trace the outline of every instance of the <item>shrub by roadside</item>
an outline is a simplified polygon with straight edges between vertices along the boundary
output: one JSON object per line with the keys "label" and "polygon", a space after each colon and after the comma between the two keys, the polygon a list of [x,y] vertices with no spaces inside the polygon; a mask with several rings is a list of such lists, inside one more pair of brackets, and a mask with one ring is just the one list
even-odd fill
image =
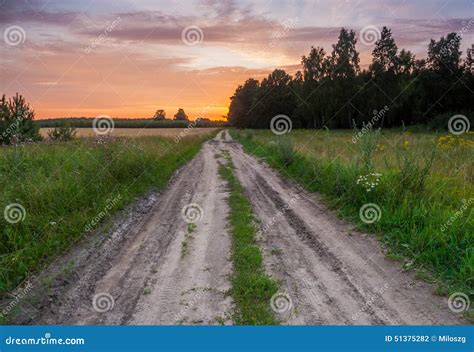
{"label": "shrub by roadside", "polygon": [[58,141],[69,141],[73,140],[76,136],[76,128],[67,125],[63,125],[65,126],[56,127],[48,131],[48,136],[51,140]]}
{"label": "shrub by roadside", "polygon": [[25,99],[17,93],[16,95],[6,100],[5,94],[0,101],[0,143],[4,145],[12,144],[16,144],[41,140],[41,137],[39,133],[39,126],[34,121],[35,114],[30,105],[26,103]]}

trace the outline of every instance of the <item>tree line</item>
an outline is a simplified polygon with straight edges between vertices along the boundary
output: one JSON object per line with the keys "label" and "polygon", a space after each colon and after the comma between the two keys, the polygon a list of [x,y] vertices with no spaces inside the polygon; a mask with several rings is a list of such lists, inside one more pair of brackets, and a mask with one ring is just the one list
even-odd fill
{"label": "tree line", "polygon": [[389,28],[383,27],[372,51],[372,61],[367,69],[361,70],[359,54],[356,48],[357,39],[354,31],[342,28],[330,54],[321,47],[311,47],[309,54],[301,59],[302,70],[291,76],[282,69],[276,69],[260,82],[250,77],[243,85],[239,85],[232,97],[229,108],[228,119],[233,126],[240,128],[268,128],[273,117],[277,115],[286,115],[291,119],[293,128],[350,128],[363,126],[375,120],[375,127],[392,127],[404,125],[427,124],[437,127],[446,126],[447,120],[453,114],[463,114],[467,116],[474,110],[474,80],[473,49],[469,49],[464,59],[460,49],[461,37],[460,33],[450,33],[437,41],[432,38],[428,46],[426,59],[417,59],[409,50],[399,50]]}
{"label": "tree line", "polygon": [[[177,121],[187,121],[189,120],[188,116],[184,111],[184,109],[180,108],[179,108],[177,112],[174,116],[174,120]],[[153,117],[154,120],[161,121],[167,120],[165,110],[161,109],[158,109]]]}

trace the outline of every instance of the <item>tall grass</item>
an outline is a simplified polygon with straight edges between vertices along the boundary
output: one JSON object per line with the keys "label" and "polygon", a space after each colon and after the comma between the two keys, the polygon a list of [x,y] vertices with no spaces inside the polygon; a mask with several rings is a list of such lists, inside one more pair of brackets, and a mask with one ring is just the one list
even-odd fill
{"label": "tall grass", "polygon": [[162,188],[176,169],[188,161],[199,151],[201,143],[210,135],[185,137],[178,143],[159,137],[145,137],[138,139],[117,138],[113,139],[80,139],[69,143],[39,144],[0,149],[0,173],[2,188],[0,195],[0,206],[2,210],[14,203],[20,204],[25,210],[24,220],[16,223],[7,222],[7,217],[0,217],[0,296],[18,284],[21,280],[60,253],[98,223],[152,187]]}
{"label": "tall grass", "polygon": [[[325,132],[317,131],[293,131],[285,137],[291,140],[297,152],[291,163],[286,161],[285,153],[275,147],[279,138],[268,131],[255,131],[252,139],[244,137],[246,132],[232,131],[233,135],[242,142],[247,151],[266,159],[271,165],[312,191],[321,193],[332,207],[336,208],[342,216],[358,224],[361,229],[377,233],[390,249],[392,258],[410,258],[408,266],[432,272],[445,289],[462,291],[467,293],[474,288],[474,230],[471,214],[472,206],[463,206],[468,203],[473,204],[473,147],[467,135],[448,149],[444,147],[440,136],[433,134],[414,134],[382,131],[369,133],[355,144],[351,142],[352,131]],[[362,223],[359,213],[360,208],[366,203],[376,203],[381,209],[381,219],[371,224]],[[363,176],[380,178],[378,182],[372,182],[367,186],[356,181]],[[377,177],[369,174],[382,174]],[[372,188],[371,183],[377,184]]]}

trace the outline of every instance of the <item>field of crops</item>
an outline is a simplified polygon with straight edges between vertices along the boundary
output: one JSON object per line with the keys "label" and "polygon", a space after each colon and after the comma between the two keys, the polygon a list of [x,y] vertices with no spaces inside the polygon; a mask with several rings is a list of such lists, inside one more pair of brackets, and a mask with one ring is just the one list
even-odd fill
{"label": "field of crops", "polygon": [[[357,223],[365,231],[378,233],[389,250],[388,255],[395,260],[404,260],[407,269],[416,268],[418,276],[426,280],[437,280],[439,294],[445,293],[447,288],[455,288],[468,291],[474,288],[474,228],[471,214],[474,201],[474,137],[471,132],[458,136],[447,134],[399,132],[395,131],[372,132],[359,134],[353,131],[322,131],[294,130],[282,136],[277,136],[270,131],[233,130],[232,134],[242,142],[247,151],[264,158],[273,166],[311,191],[316,191],[322,194],[331,206],[338,210],[341,216]],[[364,219],[361,210],[367,203],[372,207],[370,223]]]}
{"label": "field of crops", "polygon": [[[158,136],[170,138],[174,138],[180,136],[192,136],[210,133],[215,131],[219,128],[212,127],[198,128],[188,128],[183,128],[116,128],[112,130],[110,134],[115,137],[130,137],[137,138],[147,136]],[[76,137],[91,137],[95,136],[94,128],[76,128]],[[46,138],[48,135],[48,131],[54,128],[41,128],[40,131],[41,135]]]}
{"label": "field of crops", "polygon": [[[160,120],[137,118],[112,118],[103,114],[99,120],[105,119],[109,121],[113,121],[114,128],[146,129],[150,128],[154,129],[175,128],[186,128],[190,126],[201,128],[218,127],[224,127],[228,123],[225,121],[212,121],[204,119],[198,119],[194,121],[186,120],[172,120],[168,119],[164,120]],[[78,128],[92,128],[97,121],[97,119],[91,118],[55,118],[51,119],[35,120],[35,123],[41,128],[49,128],[60,127],[66,125]]]}

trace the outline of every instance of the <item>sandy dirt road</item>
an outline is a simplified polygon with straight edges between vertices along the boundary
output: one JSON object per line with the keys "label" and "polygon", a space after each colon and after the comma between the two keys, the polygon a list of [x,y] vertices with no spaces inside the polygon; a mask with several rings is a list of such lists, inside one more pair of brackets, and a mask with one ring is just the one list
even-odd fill
{"label": "sandy dirt road", "polygon": [[270,168],[244,152],[240,144],[231,142],[230,149],[238,178],[251,201],[257,217],[260,221],[260,240],[263,251],[267,272],[280,282],[282,290],[289,298],[293,308],[281,313],[281,318],[288,324],[459,324],[461,319],[449,310],[445,300],[432,294],[433,288],[428,284],[414,279],[413,275],[404,271],[399,263],[387,260],[376,238],[355,231],[352,226],[339,219],[313,194],[306,192],[285,179]]}
{"label": "sandy dirt road", "polygon": [[[253,157],[243,152],[241,145],[231,139],[224,130],[212,140],[205,143],[201,152],[176,174],[166,189],[159,194],[152,193],[140,200],[115,221],[107,235],[85,240],[36,279],[37,288],[48,277],[51,284],[44,291],[35,289],[36,295],[18,318],[18,323],[45,324],[232,324],[233,301],[227,293],[233,268],[230,260],[231,238],[227,230],[228,192],[218,173],[219,154],[224,150],[229,151],[236,169],[237,176],[253,206],[259,229],[259,243],[263,252],[267,273],[278,280],[282,291],[291,302],[290,308],[277,314],[284,324],[457,324],[465,322],[449,310],[444,298],[433,296],[431,285],[416,280],[397,263],[386,259],[379,243],[372,237],[359,233],[328,210],[317,197],[302,190]],[[72,261],[74,267],[64,270]],[[187,224],[198,219],[193,226]],[[183,216],[183,208],[189,210]]]}
{"label": "sandy dirt road", "polygon": [[[230,238],[226,229],[228,209],[226,188],[219,176],[216,155],[220,150],[222,142],[217,138],[206,143],[196,157],[175,175],[165,190],[159,194],[152,193],[126,211],[123,217],[116,220],[107,236],[101,235],[93,242],[89,238],[49,269],[34,283],[34,287],[44,287],[43,282],[53,282],[45,292],[41,289],[32,290],[38,295],[32,301],[41,301],[30,306],[19,318],[19,323],[46,324],[215,324],[229,323],[232,301],[227,292],[230,287],[229,281],[232,270],[230,258]],[[65,267],[71,274],[65,275]],[[67,267],[73,262],[73,268]]]}

